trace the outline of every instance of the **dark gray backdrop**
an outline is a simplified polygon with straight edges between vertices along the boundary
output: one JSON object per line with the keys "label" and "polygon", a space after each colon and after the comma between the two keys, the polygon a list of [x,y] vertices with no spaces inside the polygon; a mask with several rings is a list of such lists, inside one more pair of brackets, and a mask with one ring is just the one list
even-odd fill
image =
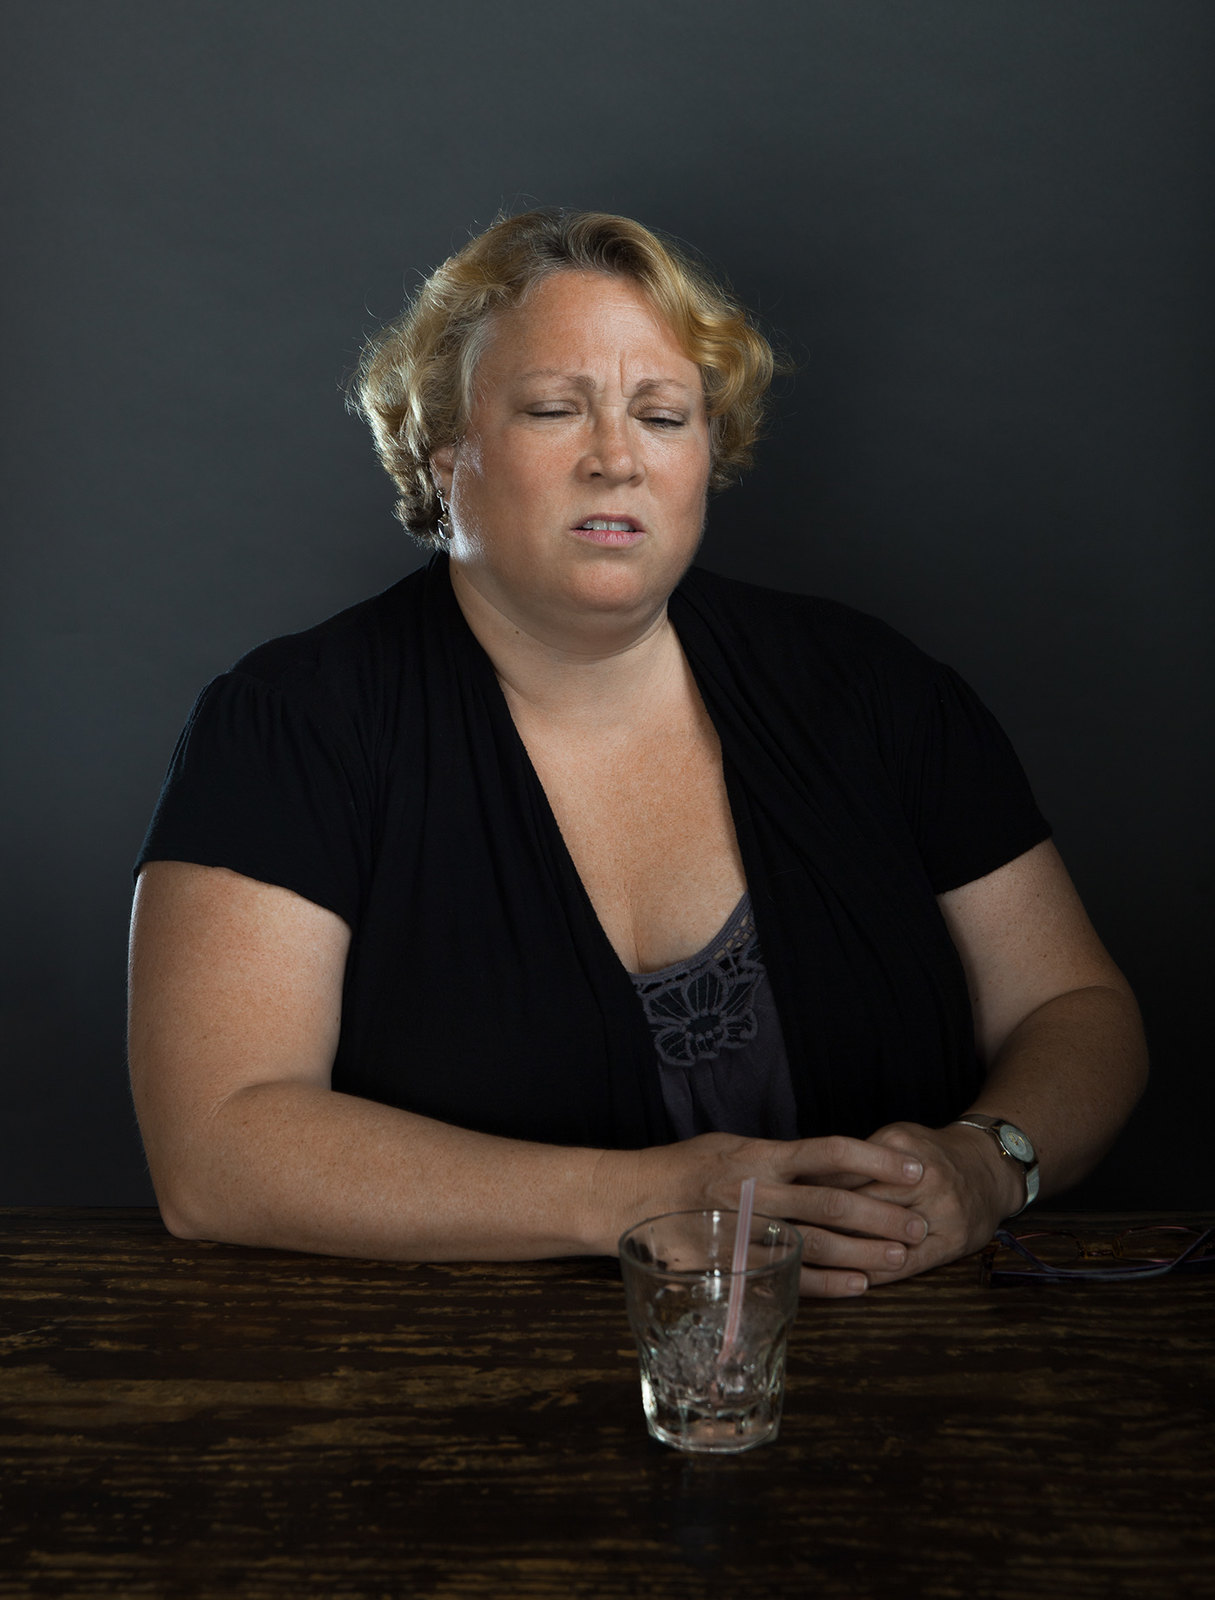
{"label": "dark gray backdrop", "polygon": [[1082,1197],[1099,1205],[1211,1206],[1209,700],[1211,366],[1210,69],[1215,13],[1206,0],[669,1],[604,5],[488,0],[23,0],[4,9],[5,420],[8,487],[2,629],[5,923],[0,1203],[123,1203],[150,1199],[125,1081],[122,997],[129,869],[176,734],[200,684],[261,638],[309,623],[391,581],[419,559],[389,517],[391,492],[338,391],[365,331],[398,309],[404,289],[497,211],[537,201],[625,211],[702,246],[782,337],[797,361],[757,470],[713,507],[705,562],[759,582],[826,592],[882,615],[971,678],[1011,731],[1097,924],[1142,995],[1157,1075],[1131,1130]]}

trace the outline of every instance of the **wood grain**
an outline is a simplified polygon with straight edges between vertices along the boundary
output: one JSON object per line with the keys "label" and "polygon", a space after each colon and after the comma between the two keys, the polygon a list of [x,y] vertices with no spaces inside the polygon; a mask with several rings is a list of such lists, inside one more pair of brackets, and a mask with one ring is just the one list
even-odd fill
{"label": "wood grain", "polygon": [[[778,1442],[736,1459],[682,1457],[647,1438],[617,1265],[611,1261],[409,1266],[291,1255],[172,1240],[153,1211],[6,1211],[0,1220],[0,1597],[104,1597],[431,1597],[681,1597],[707,1595],[973,1600],[1215,1597],[1215,1274],[1139,1285],[982,1289],[972,1260],[844,1304],[805,1303],[793,1334],[785,1419]],[[1113,1230],[1116,1218],[1086,1219],[1088,1230]]]}

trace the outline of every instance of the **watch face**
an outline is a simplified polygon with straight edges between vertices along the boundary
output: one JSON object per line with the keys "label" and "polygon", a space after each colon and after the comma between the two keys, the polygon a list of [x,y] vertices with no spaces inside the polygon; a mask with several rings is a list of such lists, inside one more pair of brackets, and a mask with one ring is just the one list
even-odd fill
{"label": "watch face", "polygon": [[1026,1163],[1032,1162],[1034,1158],[1033,1146],[1023,1133],[1012,1124],[1002,1123],[997,1131],[1001,1145],[1014,1159]]}

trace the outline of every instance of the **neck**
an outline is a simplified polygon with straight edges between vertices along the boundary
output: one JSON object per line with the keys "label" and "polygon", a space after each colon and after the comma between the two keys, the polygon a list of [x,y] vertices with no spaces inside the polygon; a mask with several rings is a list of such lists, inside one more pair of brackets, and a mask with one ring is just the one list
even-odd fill
{"label": "neck", "polygon": [[643,616],[599,615],[579,621],[578,626],[510,615],[484,594],[456,562],[450,564],[451,585],[466,622],[491,661],[513,713],[523,711],[584,728],[630,722],[638,701],[659,694],[681,676],[683,656],[664,604],[656,611]]}

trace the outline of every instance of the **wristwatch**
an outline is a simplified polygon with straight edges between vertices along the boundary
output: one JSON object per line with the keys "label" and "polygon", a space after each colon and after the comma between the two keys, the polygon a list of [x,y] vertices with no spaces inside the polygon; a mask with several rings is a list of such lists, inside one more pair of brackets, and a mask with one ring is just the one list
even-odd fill
{"label": "wristwatch", "polygon": [[1003,1118],[979,1113],[971,1113],[954,1121],[954,1125],[963,1125],[980,1129],[991,1136],[1004,1158],[1012,1162],[1021,1169],[1025,1180],[1026,1198],[1022,1206],[1011,1215],[1020,1215],[1037,1197],[1039,1186],[1039,1164],[1032,1142],[1020,1128]]}

